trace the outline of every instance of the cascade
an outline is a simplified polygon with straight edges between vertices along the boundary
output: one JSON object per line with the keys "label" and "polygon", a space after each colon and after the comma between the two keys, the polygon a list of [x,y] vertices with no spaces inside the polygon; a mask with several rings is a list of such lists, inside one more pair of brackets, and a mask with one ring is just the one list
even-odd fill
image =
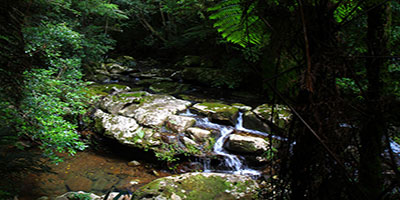
{"label": "cascade", "polygon": [[[217,155],[219,155],[224,158],[224,164],[227,170],[214,170],[210,165],[210,161],[205,159],[204,164],[204,172],[219,172],[236,174],[253,176],[255,177],[260,176],[261,172],[253,169],[248,168],[243,162],[238,155],[231,154],[224,149],[224,144],[227,139],[232,132],[236,129],[237,130],[245,131],[262,135],[267,135],[269,134],[253,130],[245,129],[242,124],[243,122],[242,117],[242,113],[240,113],[237,123],[234,127],[221,125],[216,123],[210,122],[208,118],[198,118],[195,126],[212,129],[220,131],[220,137],[216,141],[213,148],[213,152]],[[191,115],[188,112],[184,115]]]}

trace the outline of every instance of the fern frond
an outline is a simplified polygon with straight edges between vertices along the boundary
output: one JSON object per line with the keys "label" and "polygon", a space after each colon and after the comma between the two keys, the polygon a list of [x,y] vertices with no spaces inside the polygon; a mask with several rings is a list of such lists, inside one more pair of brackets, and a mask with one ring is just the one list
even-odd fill
{"label": "fern frond", "polygon": [[224,0],[219,3],[213,7],[208,9],[208,11],[215,12],[208,18],[215,20],[214,26],[221,34],[223,38],[230,42],[241,45],[243,47],[251,45],[260,45],[268,41],[268,37],[267,28],[260,18],[253,14],[254,9],[254,5],[251,5],[245,9],[241,5],[241,0]]}

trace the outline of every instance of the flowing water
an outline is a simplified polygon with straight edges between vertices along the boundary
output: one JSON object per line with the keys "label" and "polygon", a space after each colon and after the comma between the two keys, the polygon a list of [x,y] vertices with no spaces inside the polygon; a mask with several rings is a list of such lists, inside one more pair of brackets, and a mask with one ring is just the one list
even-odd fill
{"label": "flowing water", "polygon": [[[24,180],[18,185],[22,195],[18,197],[21,200],[35,199],[41,196],[47,196],[51,198],[65,193],[71,190],[81,190],[100,194],[104,194],[113,187],[118,191],[133,191],[137,188],[154,180],[171,174],[159,169],[152,164],[141,160],[141,158],[132,158],[131,156],[121,155],[121,152],[128,152],[128,150],[118,150],[118,152],[97,151],[78,152],[74,157],[66,157],[64,162],[57,164],[50,164],[51,172],[38,174],[35,173],[27,174]],[[256,178],[260,176],[261,172],[246,166],[244,158],[238,155],[233,154],[224,149],[224,145],[229,135],[235,131],[244,131],[250,133],[265,136],[269,134],[244,128],[242,114],[240,113],[235,126],[228,126],[210,122],[208,118],[200,117],[188,111],[179,115],[195,117],[197,121],[196,126],[201,128],[219,131],[221,135],[217,138],[212,152],[224,161],[218,166],[212,166],[210,159],[204,159],[204,172],[213,172],[228,173],[246,175]],[[129,161],[134,160],[140,160],[140,165],[134,166],[130,165]],[[115,148],[115,145],[111,144],[109,148]]]}
{"label": "flowing water", "polygon": [[[226,141],[230,134],[236,130],[264,136],[268,136],[268,134],[263,132],[258,131],[244,128],[243,123],[242,113],[240,113],[236,123],[235,127],[227,126],[214,123],[209,121],[208,118],[197,118],[196,126],[208,129],[212,129],[220,131],[220,135],[213,147],[213,153],[220,156],[224,159],[224,169],[216,169],[211,166],[209,160],[205,159],[204,170],[206,172],[218,172],[245,175],[251,176],[256,178],[261,175],[260,171],[250,168],[244,164],[244,159],[237,155],[232,154],[225,150],[224,145]],[[183,115],[189,116],[193,116],[193,114],[188,111]]]}

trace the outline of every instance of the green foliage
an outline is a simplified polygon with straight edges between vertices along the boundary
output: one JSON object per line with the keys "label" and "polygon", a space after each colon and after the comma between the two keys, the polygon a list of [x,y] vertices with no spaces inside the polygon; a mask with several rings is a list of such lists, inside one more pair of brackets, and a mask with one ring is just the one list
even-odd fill
{"label": "green foliage", "polygon": [[[343,22],[343,20],[350,20],[355,16],[359,14],[362,10],[362,8],[358,5],[359,1],[354,0],[351,0],[347,1],[343,1],[335,11],[334,13],[334,17],[337,22]],[[337,3],[339,2],[334,2]]]}
{"label": "green foliage", "polygon": [[26,18],[26,22],[22,27],[23,36],[25,41],[25,52],[33,62],[33,68],[24,72],[23,81],[19,83],[24,95],[20,102],[16,103],[8,97],[7,90],[0,89],[0,105],[1,113],[0,118],[3,122],[2,127],[8,127],[19,136],[25,136],[38,143],[46,156],[50,157],[56,162],[61,161],[55,152],[67,152],[73,156],[77,150],[82,150],[87,146],[79,138],[77,130],[82,115],[87,112],[89,100],[85,91],[86,84],[82,79],[83,65],[101,61],[103,55],[112,48],[114,41],[110,39],[107,33],[119,20],[128,18],[119,10],[117,5],[111,3],[107,0],[82,1],[78,0],[58,0],[54,1],[34,0],[31,5],[29,14]]}
{"label": "green foliage", "polygon": [[262,158],[263,157],[267,160],[271,160],[277,155],[275,154],[279,151],[274,147],[272,147],[266,151],[262,154]]}
{"label": "green foliage", "polygon": [[255,11],[255,4],[247,5],[246,9],[241,5],[241,0],[224,0],[219,3],[213,7],[208,9],[210,12],[214,12],[209,18],[215,20],[214,27],[218,27],[218,30],[227,41],[237,44],[241,45],[243,47],[265,44],[268,40],[269,36],[269,32],[266,32],[267,28],[261,19],[257,16],[252,13]]}
{"label": "green foliage", "polygon": [[70,196],[68,199],[71,200],[89,200],[93,199],[91,198],[89,193],[74,193],[71,198]]}

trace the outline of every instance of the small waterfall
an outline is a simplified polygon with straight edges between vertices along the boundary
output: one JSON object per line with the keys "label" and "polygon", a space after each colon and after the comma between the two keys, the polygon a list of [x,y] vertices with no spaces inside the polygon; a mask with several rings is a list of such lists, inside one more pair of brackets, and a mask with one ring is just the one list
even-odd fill
{"label": "small waterfall", "polygon": [[400,154],[400,145],[394,141],[392,140],[390,140],[390,144],[391,148],[392,149],[394,153],[399,154]]}
{"label": "small waterfall", "polygon": [[221,131],[221,135],[216,142],[213,149],[215,153],[219,155],[224,156],[225,160],[225,165],[231,169],[230,173],[237,174],[255,176],[259,176],[261,173],[259,171],[248,168],[244,165],[237,155],[235,155],[227,153],[223,147],[225,142],[227,138],[233,131],[233,129],[225,127],[220,130]]}
{"label": "small waterfall", "polygon": [[[204,172],[219,172],[236,174],[253,176],[256,177],[262,173],[256,170],[251,169],[244,165],[241,159],[236,155],[228,153],[224,148],[224,144],[231,133],[236,130],[248,130],[244,128],[240,129],[242,126],[242,119],[238,119],[238,123],[236,124],[235,128],[230,126],[226,126],[210,122],[207,118],[197,118],[196,126],[209,129],[219,130],[221,135],[216,141],[213,148],[213,152],[218,155],[222,156],[224,159],[224,163],[228,170],[213,170],[210,165],[210,160],[204,160]],[[188,113],[184,114],[188,116]],[[262,133],[265,134],[267,133]]]}
{"label": "small waterfall", "polygon": [[[256,135],[267,136],[271,136],[267,133],[255,130],[249,129],[243,127],[243,113],[241,112],[239,112],[239,117],[238,115],[236,126],[235,124],[235,129],[241,131],[251,133]],[[285,140],[287,139],[278,136],[272,135],[271,137],[278,140]]]}

